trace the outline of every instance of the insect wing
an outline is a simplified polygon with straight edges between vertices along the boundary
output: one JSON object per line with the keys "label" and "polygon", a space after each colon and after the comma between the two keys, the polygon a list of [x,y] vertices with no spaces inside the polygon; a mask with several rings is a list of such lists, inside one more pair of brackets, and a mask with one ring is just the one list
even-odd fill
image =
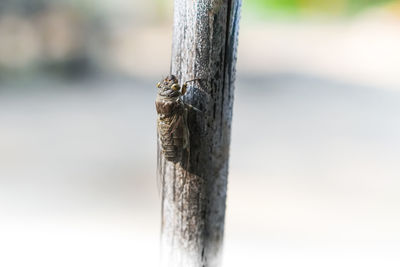
{"label": "insect wing", "polygon": [[157,121],[157,185],[158,191],[160,194],[162,189],[163,191],[164,182],[164,178],[163,176],[165,172],[164,167],[165,169],[165,160],[164,155],[162,152],[161,142],[160,138],[159,127],[159,121]]}

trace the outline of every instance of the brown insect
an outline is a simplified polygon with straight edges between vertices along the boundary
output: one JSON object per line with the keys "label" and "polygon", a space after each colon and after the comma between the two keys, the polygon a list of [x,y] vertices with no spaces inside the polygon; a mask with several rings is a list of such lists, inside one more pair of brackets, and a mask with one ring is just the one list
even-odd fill
{"label": "brown insect", "polygon": [[186,82],[181,87],[177,79],[174,75],[170,75],[156,85],[159,89],[155,103],[157,112],[157,129],[159,145],[162,154],[166,160],[176,163],[181,161],[183,153],[185,150],[189,153],[189,131],[187,123],[187,116],[188,110],[191,106],[183,102],[182,97],[186,92],[188,82],[193,81],[198,79],[191,80]]}

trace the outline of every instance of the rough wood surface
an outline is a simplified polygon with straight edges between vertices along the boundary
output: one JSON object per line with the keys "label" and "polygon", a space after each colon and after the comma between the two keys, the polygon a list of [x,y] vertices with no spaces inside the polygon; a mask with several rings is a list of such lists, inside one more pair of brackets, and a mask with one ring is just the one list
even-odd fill
{"label": "rough wood surface", "polygon": [[219,266],[223,238],[230,138],[232,114],[238,28],[241,0],[175,0],[174,21],[171,73],[177,76],[181,84],[196,77],[201,80],[189,83],[188,90],[183,100],[199,110],[191,109],[188,115],[188,124],[190,132],[190,153],[185,153],[182,162],[176,164],[162,159],[161,163],[162,187],[162,266]]}

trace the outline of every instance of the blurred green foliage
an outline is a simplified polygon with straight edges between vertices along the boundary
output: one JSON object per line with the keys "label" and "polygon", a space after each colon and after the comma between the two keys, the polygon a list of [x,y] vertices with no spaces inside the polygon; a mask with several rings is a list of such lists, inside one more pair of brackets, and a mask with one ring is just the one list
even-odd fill
{"label": "blurred green foliage", "polygon": [[314,15],[320,15],[343,16],[352,15],[372,6],[380,5],[389,2],[393,2],[397,0],[244,0],[244,7],[245,9],[262,17],[279,16],[298,17]]}

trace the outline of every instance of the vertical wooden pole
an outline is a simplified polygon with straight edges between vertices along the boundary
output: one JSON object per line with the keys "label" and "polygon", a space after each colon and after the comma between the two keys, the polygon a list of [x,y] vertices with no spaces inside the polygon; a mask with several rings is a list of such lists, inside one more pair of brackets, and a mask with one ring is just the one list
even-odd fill
{"label": "vertical wooden pole", "polygon": [[174,22],[171,73],[179,77],[181,84],[196,77],[201,80],[190,83],[184,101],[201,111],[189,110],[188,123],[190,134],[190,153],[185,153],[183,162],[188,161],[188,165],[162,160],[162,229],[162,266],[196,267],[201,266],[219,266],[223,239],[229,153],[235,73],[236,57],[241,0],[174,0]]}

